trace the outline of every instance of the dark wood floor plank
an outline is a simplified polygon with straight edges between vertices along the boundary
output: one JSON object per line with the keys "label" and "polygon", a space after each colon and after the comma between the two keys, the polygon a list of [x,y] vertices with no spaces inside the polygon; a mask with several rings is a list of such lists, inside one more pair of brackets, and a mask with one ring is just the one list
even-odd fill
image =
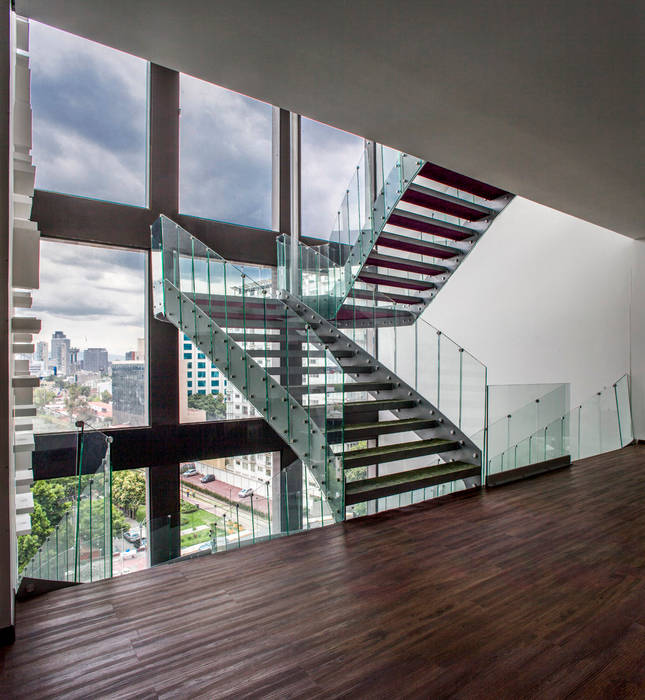
{"label": "dark wood floor plank", "polygon": [[570,469],[437,503],[428,502],[218,555],[168,565],[116,579],[60,590],[17,605],[17,643],[0,651],[0,698],[248,698],[433,697],[483,698],[640,697],[645,690],[645,447],[633,447],[575,463]]}

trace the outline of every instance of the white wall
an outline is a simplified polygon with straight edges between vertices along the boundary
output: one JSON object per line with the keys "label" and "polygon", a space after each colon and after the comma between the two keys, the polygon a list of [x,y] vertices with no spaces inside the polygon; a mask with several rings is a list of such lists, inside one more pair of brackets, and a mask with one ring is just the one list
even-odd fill
{"label": "white wall", "polygon": [[631,297],[630,310],[631,326],[630,330],[631,338],[630,365],[631,369],[632,409],[634,428],[634,436],[638,439],[645,439],[645,240],[637,240],[632,242],[630,249],[631,267]]}
{"label": "white wall", "polygon": [[[628,370],[630,263],[635,241],[522,198],[515,198],[495,222],[425,313],[424,318],[447,334],[488,366],[489,384],[570,382],[572,406],[617,379]],[[645,281],[641,280],[640,298],[644,298]],[[645,388],[645,360],[643,356],[642,379]],[[645,253],[642,249],[642,268],[645,274]],[[643,334],[641,347],[645,349],[645,328]],[[645,399],[642,408],[645,416]]]}

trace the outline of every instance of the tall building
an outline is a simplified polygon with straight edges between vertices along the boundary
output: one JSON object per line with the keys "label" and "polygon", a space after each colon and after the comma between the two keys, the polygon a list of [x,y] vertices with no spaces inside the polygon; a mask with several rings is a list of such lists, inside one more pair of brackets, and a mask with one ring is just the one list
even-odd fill
{"label": "tall building", "polygon": [[119,361],[112,363],[112,397],[113,425],[130,425],[134,426],[143,425],[146,419],[145,363],[134,361]]}
{"label": "tall building", "polygon": [[66,377],[70,370],[70,339],[61,331],[55,331],[52,336],[50,345],[51,349],[51,364],[56,370],[57,375]]}
{"label": "tall building", "polygon": [[125,354],[125,360],[128,361],[133,361],[137,360],[137,356],[136,358],[137,353],[134,351],[127,351]]}
{"label": "tall building", "polygon": [[37,341],[35,348],[34,359],[42,364],[41,366],[43,374],[47,372],[48,368],[49,358],[49,344],[45,341]]}
{"label": "tall building", "polygon": [[145,361],[145,338],[137,338],[137,348],[135,353],[135,357],[133,359],[140,361]]}
{"label": "tall building", "polygon": [[109,365],[108,362],[108,351],[104,348],[89,348],[83,351],[83,368],[85,371],[102,373],[107,371]]}

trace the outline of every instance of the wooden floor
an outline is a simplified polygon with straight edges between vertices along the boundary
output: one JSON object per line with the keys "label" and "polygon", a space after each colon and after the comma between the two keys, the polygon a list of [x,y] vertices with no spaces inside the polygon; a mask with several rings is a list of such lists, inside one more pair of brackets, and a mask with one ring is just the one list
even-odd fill
{"label": "wooden floor", "polygon": [[584,461],[568,469],[435,507],[423,504],[221,555],[187,561],[108,581],[55,592],[18,606],[16,645],[0,653],[0,698],[243,698],[411,698],[598,698],[645,697],[645,447],[634,447]]}

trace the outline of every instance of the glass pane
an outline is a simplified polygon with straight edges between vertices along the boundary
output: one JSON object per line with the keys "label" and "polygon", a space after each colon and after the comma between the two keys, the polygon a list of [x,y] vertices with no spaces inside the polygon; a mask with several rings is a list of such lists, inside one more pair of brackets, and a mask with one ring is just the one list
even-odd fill
{"label": "glass pane", "polygon": [[33,160],[36,167],[36,188],[143,206],[146,201],[147,61],[39,23],[30,21],[31,97],[33,112]]}
{"label": "glass pane", "polygon": [[142,252],[42,240],[41,245],[40,288],[34,292],[32,312],[42,320],[42,331],[35,338],[36,352],[29,359],[31,373],[41,378],[41,386],[33,391],[38,414],[34,421],[35,432],[57,432],[74,429],[75,420],[83,420],[95,428],[116,425],[144,425],[147,421],[147,379],[145,340],[146,255]]}
{"label": "glass pane", "polygon": [[265,229],[271,229],[272,163],[272,106],[201,80],[181,74],[180,164],[180,210],[187,214]]}
{"label": "glass pane", "polygon": [[301,188],[302,204],[301,221],[303,235],[328,240],[333,230],[338,228],[338,213],[349,183],[356,171],[356,167],[363,153],[364,140],[360,137],[304,117],[301,120]]}

